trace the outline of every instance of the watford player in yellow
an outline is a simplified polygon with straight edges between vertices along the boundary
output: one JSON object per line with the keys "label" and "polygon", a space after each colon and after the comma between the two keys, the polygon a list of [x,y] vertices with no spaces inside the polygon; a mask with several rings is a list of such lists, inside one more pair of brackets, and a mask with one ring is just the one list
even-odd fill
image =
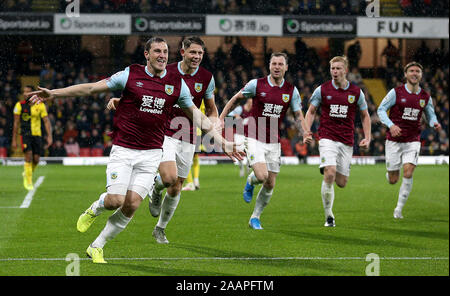
{"label": "watford player in yellow", "polygon": [[[200,166],[198,152],[194,154],[192,165],[186,180],[186,185],[181,189],[184,191],[194,191],[199,189],[200,187],[199,180]],[[201,137],[202,133],[200,129],[198,127],[197,129],[197,142],[195,146],[200,147],[200,151],[205,151],[205,149],[201,141]],[[203,100],[202,103],[200,107],[201,112],[205,114],[205,106]],[[198,148],[195,150],[198,151]]]}
{"label": "watford player in yellow", "polygon": [[[42,149],[42,142],[41,119],[43,120],[47,135],[46,139],[47,143],[44,149],[47,149],[52,143],[52,131],[45,104],[41,103],[32,105],[25,98],[21,101],[17,102],[14,108],[14,119],[12,143],[12,148],[17,149],[17,135],[20,125],[20,130],[22,149],[24,153],[24,161],[23,184],[26,190],[33,190],[33,186],[32,175],[39,162]],[[22,93],[28,93],[35,90],[33,86],[25,86]]]}

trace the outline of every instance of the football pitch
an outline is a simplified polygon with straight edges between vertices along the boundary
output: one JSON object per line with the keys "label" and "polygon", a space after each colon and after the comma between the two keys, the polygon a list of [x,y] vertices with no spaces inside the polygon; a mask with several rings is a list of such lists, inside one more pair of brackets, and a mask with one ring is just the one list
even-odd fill
{"label": "football pitch", "polygon": [[248,221],[252,212],[259,186],[255,188],[254,200],[249,204],[244,202],[241,195],[246,179],[238,176],[238,166],[224,164],[212,166],[200,166],[200,190],[193,192],[183,192],[179,206],[165,232],[170,244],[158,245],[150,234],[158,220],[149,214],[147,198],[143,203],[126,229],[104,247],[106,264],[93,264],[85,255],[86,248],[102,230],[111,212],[102,213],[86,233],[77,233],[76,224],[79,215],[104,191],[106,166],[73,166],[51,165],[38,167],[34,175],[34,181],[40,180],[39,188],[29,194],[22,186],[22,166],[0,166],[0,216],[3,221],[0,225],[0,276],[65,276],[72,259],[79,257],[79,275],[84,276],[365,276],[369,265],[378,259],[380,276],[449,276],[449,166],[420,166],[415,170],[413,190],[403,211],[404,220],[395,220],[392,215],[400,184],[390,185],[386,182],[384,165],[366,166],[353,166],[347,187],[342,189],[335,186],[334,212],[336,219],[336,228],[324,228],[324,218],[320,189],[322,178],[316,165],[282,166],[272,198],[260,218],[264,230],[253,230],[248,227]]}

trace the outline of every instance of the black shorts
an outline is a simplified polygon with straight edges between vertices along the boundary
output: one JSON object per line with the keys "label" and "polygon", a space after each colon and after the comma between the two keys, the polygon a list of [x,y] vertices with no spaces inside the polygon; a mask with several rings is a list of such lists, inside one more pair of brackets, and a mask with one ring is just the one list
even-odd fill
{"label": "black shorts", "polygon": [[33,154],[36,154],[41,155],[42,149],[42,137],[38,136],[22,136],[22,148],[23,152],[26,152],[31,150]]}

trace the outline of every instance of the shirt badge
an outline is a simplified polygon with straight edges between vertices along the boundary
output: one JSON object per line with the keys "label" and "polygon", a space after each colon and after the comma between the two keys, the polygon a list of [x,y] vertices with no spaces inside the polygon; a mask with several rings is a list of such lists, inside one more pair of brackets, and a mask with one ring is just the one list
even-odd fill
{"label": "shirt badge", "polygon": [[424,99],[420,99],[419,102],[420,106],[423,108],[425,105],[425,100]]}
{"label": "shirt badge", "polygon": [[289,94],[282,94],[282,98],[283,102],[287,103],[290,99],[290,98]]}
{"label": "shirt badge", "polygon": [[354,103],[355,99],[355,96],[351,95],[348,96],[348,101],[350,104]]}
{"label": "shirt badge", "polygon": [[174,90],[174,86],[172,85],[167,85],[166,83],[165,88],[165,90],[166,94],[171,95],[172,95]]}
{"label": "shirt badge", "polygon": [[196,92],[198,92],[198,93],[202,91],[202,85],[203,87],[202,83],[195,83],[195,86],[194,87]]}

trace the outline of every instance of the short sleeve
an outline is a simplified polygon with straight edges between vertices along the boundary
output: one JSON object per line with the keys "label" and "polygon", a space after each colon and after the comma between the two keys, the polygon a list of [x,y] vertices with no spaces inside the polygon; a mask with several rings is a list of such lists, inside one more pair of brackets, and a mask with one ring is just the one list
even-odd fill
{"label": "short sleeve", "polygon": [[122,71],[120,71],[114,74],[106,80],[106,83],[109,89],[114,91],[115,90],[121,90],[125,89],[126,84],[129,76],[129,67],[127,67]]}
{"label": "short sleeve", "polygon": [[185,80],[181,79],[181,89],[179,98],[177,102],[178,105],[182,108],[188,108],[194,105],[193,101],[192,100],[192,96],[187,85],[184,81]]}
{"label": "short sleeve", "polygon": [[250,80],[241,90],[241,93],[247,98],[251,98],[255,96],[256,94],[257,81],[256,79],[252,79],[254,80]]}

